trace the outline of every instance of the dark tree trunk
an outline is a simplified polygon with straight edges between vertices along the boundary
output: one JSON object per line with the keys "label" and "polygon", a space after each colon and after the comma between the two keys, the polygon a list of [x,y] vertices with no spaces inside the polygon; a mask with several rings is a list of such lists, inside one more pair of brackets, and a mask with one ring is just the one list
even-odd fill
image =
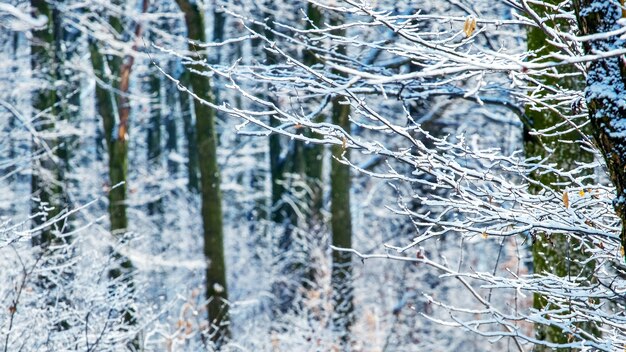
{"label": "dark tree trunk", "polygon": [[[342,158],[349,159],[349,150],[343,145],[332,145],[331,175],[331,212],[332,244],[339,248],[352,248],[352,232],[350,202],[350,192],[351,186],[350,167],[339,162]],[[331,280],[333,292],[334,312],[333,320],[342,342],[344,348],[349,350],[349,336],[353,318],[353,290],[351,253],[341,251],[333,251],[332,272]],[[340,127],[348,134],[351,130],[349,117],[351,108],[347,103],[347,98],[338,95],[332,98],[332,123]],[[335,50],[338,55],[346,55],[346,48],[342,45],[338,45]],[[346,35],[344,30],[335,30],[333,34],[340,36]],[[335,18],[331,22],[333,26],[339,24],[340,20]],[[337,70],[333,74],[342,75]]]}
{"label": "dark tree trunk", "polygon": [[[161,86],[161,78],[160,71],[155,67],[151,67],[148,79],[148,91],[151,97],[149,125],[147,131],[147,149],[148,168],[149,172],[154,175],[159,173],[162,167],[161,126],[162,121]],[[159,180],[157,179],[155,184],[150,185],[149,190],[149,198],[157,197],[148,203],[148,215],[163,216],[163,204],[160,193]]]}
{"label": "dark tree trunk", "polygon": [[[31,6],[40,14],[46,16],[48,21],[45,27],[32,31],[33,35],[31,47],[31,63],[32,71],[40,81],[40,88],[34,92],[32,104],[37,117],[34,121],[34,127],[39,132],[55,130],[56,121],[60,118],[59,100],[54,85],[58,78],[61,54],[57,52],[62,38],[57,37],[60,19],[58,12],[44,0],[31,0]],[[43,224],[48,220],[59,215],[62,209],[66,207],[66,200],[63,194],[62,166],[57,164],[64,161],[62,147],[59,138],[43,138],[33,140],[32,153],[34,157],[31,184],[32,195],[37,201],[33,204],[32,213],[38,215],[33,218],[36,226]],[[62,223],[55,226],[48,226],[32,239],[33,244],[48,247],[51,243],[59,240],[55,227],[62,228]]]}
{"label": "dark tree trunk", "polygon": [[[293,159],[295,143],[287,147],[291,149],[287,151],[284,156],[281,156],[283,149],[281,141],[283,137],[278,134],[272,133],[269,138],[270,170],[271,174],[272,194],[271,211],[270,218],[275,224],[283,225],[285,229],[284,234],[279,241],[279,248],[284,251],[291,247],[291,230],[296,224],[297,219],[294,210],[283,199],[287,194],[289,189],[287,177],[287,173],[293,170]],[[274,40],[274,18],[273,13],[265,13],[266,23],[266,27],[264,33],[269,40]],[[278,63],[278,59],[273,51],[265,50],[265,56],[266,60],[265,65],[270,66]],[[281,122],[274,115],[270,115],[270,126],[275,127],[280,126]],[[279,104],[271,97],[266,95],[266,98],[276,105]],[[268,3],[266,6],[271,7]]]}
{"label": "dark tree trunk", "polygon": [[[199,180],[197,139],[195,125],[195,115],[192,106],[192,102],[189,95],[184,92],[178,92],[184,132],[186,138],[187,152],[187,165],[188,189],[193,193],[197,193],[200,189]],[[180,78],[180,84],[186,87],[190,87],[191,85],[190,75],[189,71],[184,71]]]}
{"label": "dark tree trunk", "polygon": [[[322,238],[321,233],[326,230],[322,214],[324,197],[323,192],[323,165],[325,149],[323,145],[314,143],[307,144],[301,141],[294,141],[296,153],[294,163],[294,167],[304,180],[310,193],[301,201],[304,205],[302,211],[305,223],[301,225],[306,233],[302,246],[298,246],[302,252],[297,256],[303,259],[297,270],[302,273],[299,285],[305,289],[314,289],[317,285],[316,269],[319,265],[310,254],[316,252],[312,249],[321,247],[320,239]],[[321,10],[310,2],[307,6],[307,16],[306,29],[319,28],[323,26],[323,18]],[[322,63],[312,50],[303,50],[303,63],[310,67]],[[320,134],[307,128],[302,132],[305,137],[313,139],[324,139]],[[321,113],[311,119],[316,123],[323,123],[326,119],[325,114]],[[312,108],[317,108],[316,104],[323,103],[317,99],[311,102]]]}
{"label": "dark tree trunk", "polygon": [[[215,111],[206,105],[196,101],[194,107],[196,118],[196,131],[200,172],[203,226],[204,234],[204,253],[207,260],[206,286],[206,296],[209,301],[208,306],[208,317],[211,327],[211,339],[219,345],[229,334],[228,322],[227,289],[223,234],[220,181],[217,159],[217,140]],[[201,43],[206,41],[203,16],[196,4],[185,0],[176,0],[184,15],[187,28],[188,38]],[[200,98],[209,102],[214,102],[210,79],[195,72],[203,69],[200,64],[190,64],[190,82],[193,92]],[[196,54],[195,60],[205,61],[207,57],[205,50],[189,42],[189,49]]]}
{"label": "dark tree trunk", "polygon": [[[308,207],[307,221],[308,227],[312,230],[320,226],[323,219],[321,213],[323,206],[323,191],[322,186],[323,164],[324,149],[323,145],[314,143],[309,145],[303,144],[300,149],[303,151],[304,174],[307,184],[311,191]],[[311,20],[307,24],[306,29],[319,28],[323,26],[323,17],[321,11],[316,5],[309,3],[307,9],[307,17]],[[303,54],[303,62],[308,66],[313,66],[321,62],[311,50],[305,50]],[[322,136],[308,129],[303,133],[310,138],[321,139]],[[321,114],[315,117],[314,123],[321,123],[325,121],[325,116]]]}
{"label": "dark tree trunk", "polygon": [[[610,58],[599,59],[589,63],[587,70],[587,77],[586,100],[593,133],[595,140],[604,156],[612,182],[616,188],[617,194],[614,200],[614,206],[617,214],[622,220],[622,231],[621,236],[622,248],[626,248],[626,105],[624,101],[626,94],[626,59],[622,56],[615,56]],[[612,1],[575,0],[574,3],[580,31],[582,35],[591,35],[621,29],[617,21],[626,16],[626,12],[621,8],[619,3]],[[582,43],[586,54],[594,54],[626,47],[626,41],[614,36],[604,39],[591,40]]]}
{"label": "dark tree trunk", "polygon": [[[65,60],[69,60],[76,49],[71,43],[71,33],[64,28],[60,11],[45,1],[32,0],[31,4],[38,14],[46,16],[48,21],[44,28],[32,31],[31,64],[33,75],[40,80],[39,87],[33,94],[34,122],[36,130],[44,136],[46,132],[57,137],[42,137],[34,141],[32,150],[34,157],[31,185],[33,197],[40,200],[33,205],[32,214],[39,214],[33,218],[34,226],[40,226],[47,220],[54,220],[54,223],[42,228],[41,232],[33,236],[32,244],[40,247],[45,255],[44,259],[50,267],[49,272],[40,275],[37,284],[51,293],[46,300],[50,306],[60,303],[71,305],[65,291],[57,283],[72,279],[74,270],[71,259],[74,255],[72,246],[59,246],[71,242],[71,217],[66,213],[71,206],[68,194],[68,174],[71,170],[70,163],[71,144],[76,138],[64,135],[63,130],[57,128],[57,123],[65,121],[71,123],[77,111],[80,83],[75,71],[64,66]],[[61,319],[55,324],[54,329],[63,330],[70,327],[66,319]],[[61,86],[57,82],[65,82]]]}
{"label": "dark tree trunk", "polygon": [[[284,313],[290,309],[295,297],[300,274],[297,261],[297,255],[293,252],[294,231],[297,224],[297,214],[287,200],[291,186],[289,174],[295,172],[295,155],[300,144],[294,141],[284,142],[284,137],[276,133],[269,135],[269,153],[271,188],[271,200],[269,216],[274,225],[278,234],[275,256],[279,266],[278,270],[281,278],[273,286],[273,291],[277,304],[278,311]],[[264,34],[268,40],[274,40],[275,36],[273,32],[274,26],[274,11],[264,13],[265,23]],[[275,53],[269,50],[265,50],[265,66],[271,66],[277,64],[279,60]],[[269,121],[270,126],[279,127],[282,121],[270,114]],[[262,93],[265,99],[277,106],[278,102],[269,94]],[[270,1],[266,1],[265,5],[267,9],[273,9],[274,5]],[[283,152],[286,145],[287,151]]]}
{"label": "dark tree trunk", "polygon": [[[178,144],[178,128],[176,111],[175,107],[178,103],[175,92],[177,92],[176,84],[169,80],[165,80],[164,82],[166,94],[165,101],[166,105],[168,108],[168,113],[165,119],[166,139],[167,165],[168,173],[175,179],[178,177],[179,167],[177,160],[173,160],[169,157],[172,153],[177,154],[179,153]],[[181,113],[182,115],[182,108]]]}
{"label": "dark tree trunk", "polygon": [[[98,43],[91,37],[89,46],[94,73],[99,81],[108,83],[117,93],[116,95],[106,87],[96,83],[96,111],[102,120],[104,136],[109,158],[108,163],[109,185],[109,213],[111,233],[123,242],[128,224],[126,208],[127,173],[128,163],[128,150],[130,103],[128,96],[131,71],[134,63],[134,58],[132,54],[123,58],[115,57],[105,57],[99,52]],[[114,250],[113,254],[119,266],[112,268],[109,272],[109,278],[114,279],[121,278],[129,287],[134,292],[134,286],[132,279],[133,266],[131,260]],[[124,319],[129,324],[136,324],[135,312],[133,307],[127,307],[123,313]],[[121,20],[116,17],[109,17],[109,25],[120,34],[124,32]],[[136,41],[141,35],[142,29],[139,23],[135,26],[133,50],[137,48]],[[148,0],[143,0],[142,7],[144,14],[148,6]],[[111,73],[111,77],[105,74],[107,65]],[[137,340],[132,342],[137,348]],[[116,110],[118,114],[117,122],[115,116]],[[115,79],[119,77],[119,82]]]}

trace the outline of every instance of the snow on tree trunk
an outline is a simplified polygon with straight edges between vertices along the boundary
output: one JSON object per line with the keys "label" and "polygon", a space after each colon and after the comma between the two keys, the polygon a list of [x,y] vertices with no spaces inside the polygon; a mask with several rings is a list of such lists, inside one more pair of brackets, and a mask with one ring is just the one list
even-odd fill
{"label": "snow on tree trunk", "polygon": [[[607,165],[611,180],[616,188],[617,194],[614,200],[614,205],[617,215],[622,219],[622,249],[626,247],[626,59],[623,55],[602,58],[589,62],[587,70],[587,86],[585,90],[586,100],[594,136],[597,143],[602,152]],[[618,2],[606,0],[602,1],[582,0],[574,1],[579,28],[582,35],[593,35],[613,31],[622,27],[618,22],[625,13]],[[586,54],[596,54],[625,47],[626,41],[616,36],[611,36],[600,39],[589,40],[583,43],[583,47]]]}

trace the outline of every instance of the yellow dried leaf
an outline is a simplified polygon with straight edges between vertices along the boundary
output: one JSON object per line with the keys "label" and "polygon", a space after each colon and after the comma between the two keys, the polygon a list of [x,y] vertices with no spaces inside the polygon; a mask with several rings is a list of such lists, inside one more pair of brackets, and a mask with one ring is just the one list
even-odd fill
{"label": "yellow dried leaf", "polygon": [[625,255],[625,251],[623,246],[620,246],[620,254],[623,258]]}
{"label": "yellow dried leaf", "polygon": [[563,192],[563,197],[562,197],[565,208],[569,208],[569,197],[567,192]]}
{"label": "yellow dried leaf", "polygon": [[579,195],[582,197],[586,196],[585,195],[585,191],[581,189],[579,192]]}
{"label": "yellow dried leaf", "polygon": [[469,16],[465,21],[463,30],[466,36],[466,37],[470,37],[476,28],[476,18]]}
{"label": "yellow dried leaf", "polygon": [[487,239],[488,237],[488,235],[486,231],[487,230],[483,231],[481,235],[483,239]]}

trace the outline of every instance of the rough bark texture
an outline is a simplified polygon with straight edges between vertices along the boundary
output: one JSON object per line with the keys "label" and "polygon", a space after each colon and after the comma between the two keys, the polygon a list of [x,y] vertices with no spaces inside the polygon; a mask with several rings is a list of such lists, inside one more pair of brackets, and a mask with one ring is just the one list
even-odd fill
{"label": "rough bark texture", "polygon": [[[332,244],[337,247],[346,248],[352,248],[352,232],[350,202],[351,181],[350,176],[350,167],[339,162],[343,158],[349,159],[349,150],[343,145],[332,145],[331,175],[331,212]],[[349,336],[353,318],[353,294],[351,253],[333,250],[333,257],[331,283],[333,291],[334,313],[333,320],[344,349],[349,349]],[[350,107],[343,96],[335,96],[332,100],[332,123],[342,128],[346,133],[350,133],[350,123],[349,119]],[[345,46],[339,45],[334,51],[340,55],[345,55],[346,51]],[[333,33],[341,37],[345,34],[343,30]],[[332,19],[332,24],[339,24],[338,19]],[[334,74],[338,75],[342,73],[335,70]]]}
{"label": "rough bark texture", "polygon": [[[535,273],[549,273],[564,277],[569,276],[590,280],[595,266],[593,262],[584,265],[580,264],[589,256],[580,250],[580,244],[565,234],[555,234],[548,236],[543,233],[536,233],[532,244],[533,268]],[[534,157],[547,158],[550,163],[554,163],[559,169],[568,170],[576,168],[578,163],[589,163],[593,161],[593,155],[581,147],[581,133],[576,131],[554,137],[530,135],[529,126],[525,126],[524,135],[524,146],[526,157]],[[563,118],[551,110],[538,111],[527,108],[526,113],[529,122],[534,130],[541,130],[552,127],[563,122]],[[528,50],[533,51],[540,57],[557,50],[547,42],[547,37],[541,29],[533,27],[528,30],[527,37]],[[535,324],[535,335],[537,339],[553,343],[569,343],[568,333],[557,327],[551,325]],[[547,86],[558,86],[571,89],[581,89],[584,82],[581,75],[558,79],[548,76],[541,77],[541,82]],[[560,193],[564,191],[558,184],[566,181],[551,173],[534,172],[529,177]],[[552,309],[545,296],[535,293],[533,305],[537,310]],[[578,327],[590,333],[598,334],[596,325],[591,324],[579,324]],[[549,21],[548,26],[558,26],[562,28],[568,24],[563,21]],[[575,73],[576,69],[570,66],[560,68],[560,73]],[[552,349],[538,344],[533,351],[552,351]],[[546,15],[544,6],[536,6],[535,10],[542,16]],[[543,187],[531,186],[531,192],[538,193]],[[589,128],[583,128],[582,132],[586,134],[590,133]],[[560,131],[567,130],[570,126],[564,126]],[[551,153],[547,152],[546,147],[552,149]],[[548,1],[556,4],[556,1]]]}
{"label": "rough bark texture", "polygon": [[[590,63],[587,70],[587,87],[585,91],[587,106],[595,140],[604,156],[610,176],[612,182],[616,188],[617,194],[613,204],[617,214],[622,220],[622,248],[626,247],[626,58],[622,56],[596,60]],[[618,3],[611,1],[575,0],[575,4],[578,23],[581,34],[588,35],[616,30],[620,28],[618,21],[624,14]],[[588,55],[626,47],[626,42],[615,36],[605,39],[588,41],[583,43],[583,48]]]}
{"label": "rough bark texture", "polygon": [[[218,344],[230,334],[227,323],[228,318],[227,293],[226,271],[224,254],[220,180],[217,159],[217,147],[216,120],[215,111],[208,106],[196,101],[194,105],[196,120],[196,130],[200,175],[204,240],[204,253],[207,260],[206,285],[206,296],[209,301],[208,306],[208,318],[211,325],[211,339]],[[184,15],[187,28],[188,38],[196,42],[205,42],[205,30],[203,17],[197,5],[186,0],[176,0]],[[190,82],[193,92],[200,98],[210,102],[214,102],[210,80],[206,77],[194,72],[202,70],[202,65],[193,63],[190,67]],[[195,53],[197,61],[206,61],[207,57],[205,50],[189,42],[189,50]]]}

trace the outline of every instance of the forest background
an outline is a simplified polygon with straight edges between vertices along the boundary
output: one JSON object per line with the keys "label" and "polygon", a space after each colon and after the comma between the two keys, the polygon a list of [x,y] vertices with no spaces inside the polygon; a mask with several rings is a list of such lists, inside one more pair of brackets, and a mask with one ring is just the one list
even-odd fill
{"label": "forest background", "polygon": [[626,207],[626,10],[622,1],[461,1],[246,1],[138,0],[134,1],[8,0],[0,4],[0,184],[0,345],[4,350],[169,351],[254,351],[583,350],[622,351],[626,346],[624,246]]}

